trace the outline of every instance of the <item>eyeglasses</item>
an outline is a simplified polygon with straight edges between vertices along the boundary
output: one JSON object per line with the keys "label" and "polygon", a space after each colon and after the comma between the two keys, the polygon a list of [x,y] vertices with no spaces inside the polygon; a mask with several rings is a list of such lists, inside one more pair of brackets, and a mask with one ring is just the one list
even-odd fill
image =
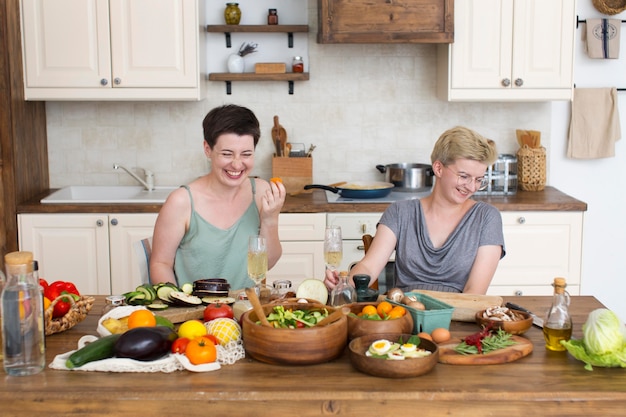
{"label": "eyeglasses", "polygon": [[489,182],[488,178],[484,177],[479,177],[473,178],[465,173],[461,172],[462,173],[457,173],[447,166],[443,166],[448,169],[456,175],[457,175],[457,186],[469,186],[473,181],[477,191],[481,191],[487,188]]}

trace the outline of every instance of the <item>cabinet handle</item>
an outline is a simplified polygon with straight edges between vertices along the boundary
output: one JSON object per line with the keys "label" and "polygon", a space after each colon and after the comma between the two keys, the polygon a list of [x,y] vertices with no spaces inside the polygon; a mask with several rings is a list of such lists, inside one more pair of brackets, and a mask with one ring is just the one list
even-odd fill
{"label": "cabinet handle", "polygon": [[116,85],[120,85],[121,83],[121,79],[117,77],[115,78],[114,79],[114,84]]}
{"label": "cabinet handle", "polygon": [[104,222],[100,219],[96,221],[96,226],[98,227],[102,227],[104,224]]}
{"label": "cabinet handle", "polygon": [[365,249],[364,245],[358,245],[357,248],[357,250],[362,251],[366,250]]}
{"label": "cabinet handle", "polygon": [[118,220],[115,218],[114,218],[110,220],[111,225],[115,226],[118,225]]}
{"label": "cabinet handle", "polygon": [[516,296],[521,296],[523,295],[523,291],[519,290],[516,290],[514,294]]}
{"label": "cabinet handle", "polygon": [[101,79],[100,83],[102,86],[106,86],[108,84],[108,80],[103,78],[104,79]]}
{"label": "cabinet handle", "polygon": [[523,80],[520,78],[519,78],[515,80],[515,84],[517,87],[521,87],[523,84]]}
{"label": "cabinet handle", "polygon": [[506,87],[510,86],[511,82],[510,79],[506,78],[502,80],[501,83],[504,87]]}
{"label": "cabinet handle", "polygon": [[517,221],[518,221],[519,224],[525,224],[526,220],[525,217],[519,217]]}

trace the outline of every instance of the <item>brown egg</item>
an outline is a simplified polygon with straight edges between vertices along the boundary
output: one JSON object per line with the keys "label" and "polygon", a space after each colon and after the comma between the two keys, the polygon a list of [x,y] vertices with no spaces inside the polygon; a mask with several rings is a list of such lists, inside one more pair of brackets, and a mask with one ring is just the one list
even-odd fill
{"label": "brown egg", "polygon": [[445,342],[450,339],[451,336],[449,330],[448,330],[444,328],[436,328],[431,332],[432,340],[436,343],[440,343]]}
{"label": "brown egg", "polygon": [[416,335],[421,339],[425,339],[430,341],[434,341],[433,340],[431,336],[431,335],[425,332],[421,332]]}

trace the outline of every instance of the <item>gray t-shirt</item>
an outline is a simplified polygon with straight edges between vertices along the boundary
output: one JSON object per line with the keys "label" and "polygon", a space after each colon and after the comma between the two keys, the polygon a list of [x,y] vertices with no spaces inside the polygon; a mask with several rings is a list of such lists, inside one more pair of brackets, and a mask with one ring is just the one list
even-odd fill
{"label": "gray t-shirt", "polygon": [[395,286],[405,291],[419,289],[452,292],[462,292],[466,283],[479,247],[486,245],[500,245],[502,249],[501,258],[505,255],[501,213],[495,207],[480,201],[473,205],[441,247],[435,248],[432,243],[426,225],[420,200],[404,200],[390,204],[379,222],[390,228],[397,238],[394,274],[395,278]]}

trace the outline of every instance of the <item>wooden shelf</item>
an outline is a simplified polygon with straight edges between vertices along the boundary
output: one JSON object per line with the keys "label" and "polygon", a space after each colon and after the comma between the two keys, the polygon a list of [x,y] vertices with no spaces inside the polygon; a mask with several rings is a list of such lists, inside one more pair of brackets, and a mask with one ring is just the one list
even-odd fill
{"label": "wooden shelf", "polygon": [[209,81],[222,81],[226,82],[227,94],[231,95],[231,81],[287,81],[289,85],[289,94],[293,94],[295,81],[305,81],[309,80],[309,73],[286,73],[268,74],[246,73],[209,73]]}
{"label": "wooden shelf", "polygon": [[293,48],[293,33],[306,33],[310,30],[308,25],[206,25],[206,31],[210,33],[224,33],[226,37],[226,47],[231,48],[231,33],[287,33],[288,37],[288,44],[289,48]]}

